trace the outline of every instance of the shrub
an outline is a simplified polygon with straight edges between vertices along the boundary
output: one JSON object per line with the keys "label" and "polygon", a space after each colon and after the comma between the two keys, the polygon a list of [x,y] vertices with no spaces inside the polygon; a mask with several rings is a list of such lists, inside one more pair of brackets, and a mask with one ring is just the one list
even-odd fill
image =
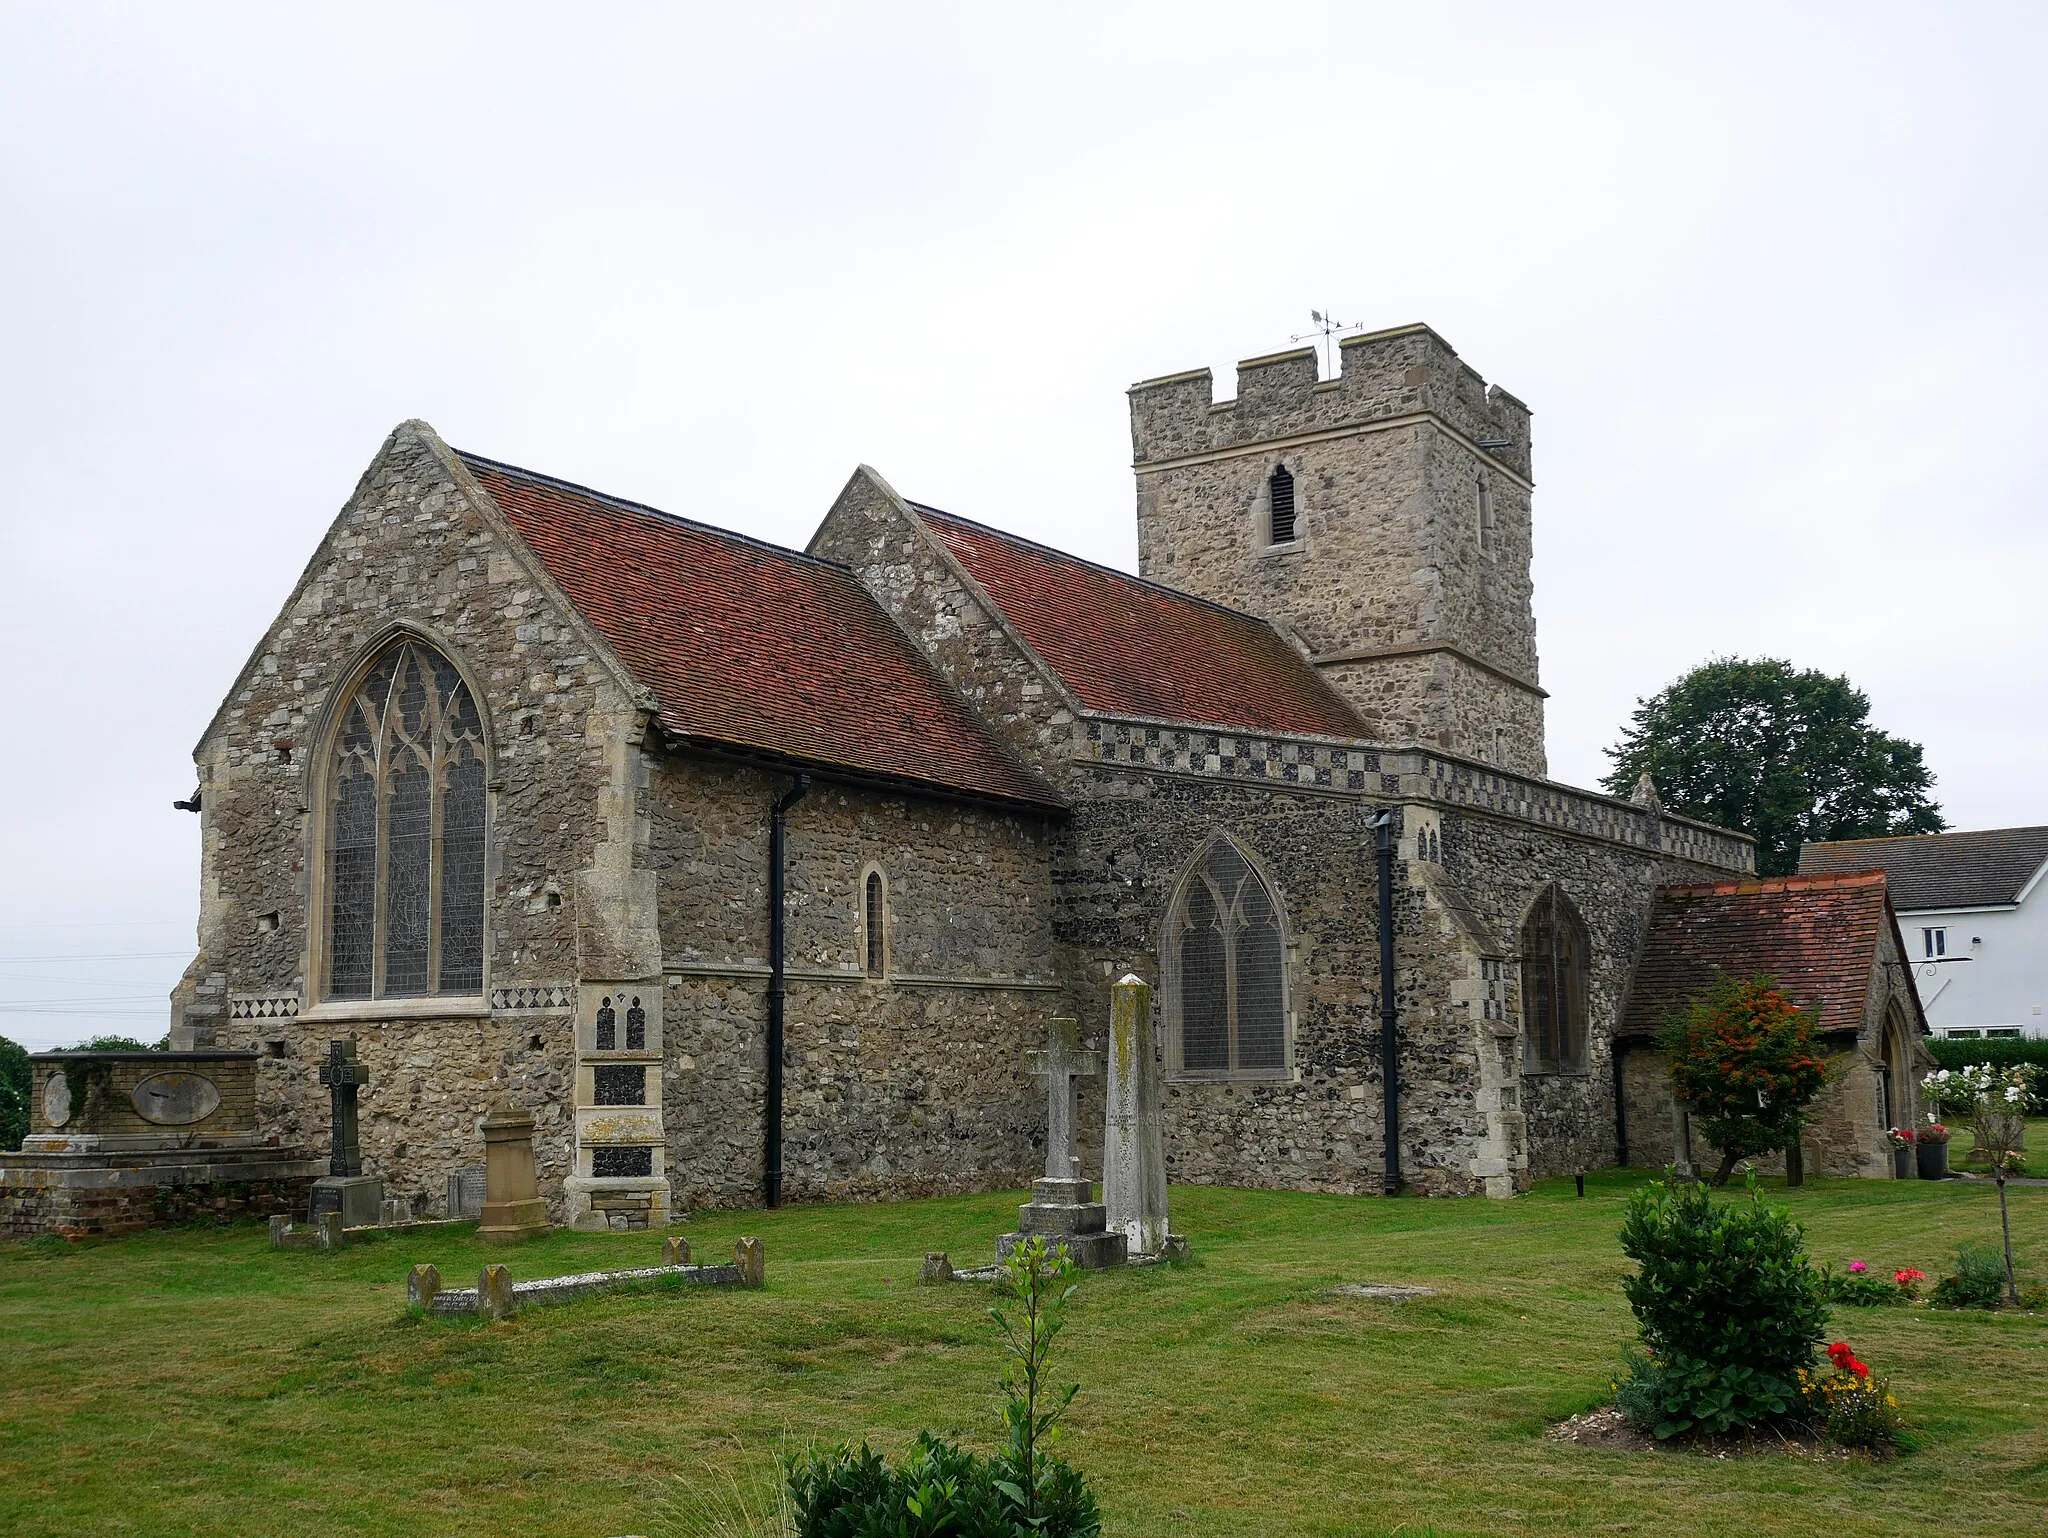
{"label": "shrub", "polygon": [[1827,1073],[1813,1015],[1798,1008],[1766,975],[1743,980],[1723,976],[1664,1022],[1657,1042],[1668,1058],[1674,1093],[1691,1111],[1705,1139],[1723,1155],[1713,1184],[1723,1185],[1739,1160],[1786,1148],[1797,1139],[1808,1106],[1826,1083]]}
{"label": "shrub", "polygon": [[1804,1406],[1817,1428],[1838,1445],[1882,1451],[1892,1445],[1903,1426],[1903,1416],[1888,1380],[1875,1375],[1853,1355],[1846,1343],[1837,1343],[1828,1349],[1833,1371],[1821,1373],[1798,1372],[1797,1380]]}
{"label": "shrub", "polygon": [[1983,1241],[1969,1241],[1958,1247],[1953,1273],[1939,1281],[1932,1292],[1931,1301],[1939,1307],[1997,1309],[2004,1299],[2006,1278],[2003,1254],[1999,1247]]}
{"label": "shrub", "polygon": [[1790,1412],[1799,1402],[1796,1376],[1823,1337],[1828,1306],[1804,1249],[1803,1232],[1784,1210],[1763,1205],[1754,1173],[1747,1178],[1746,1199],[1717,1204],[1705,1187],[1693,1183],[1655,1182],[1632,1195],[1621,1232],[1622,1248],[1641,1268],[1623,1286],[1647,1353],[1630,1372],[1630,1388],[1618,1400],[1625,1412],[1635,1405],[1646,1427],[1662,1438],[1697,1429],[1723,1433]]}
{"label": "shrub", "polygon": [[[1860,1267],[1859,1262],[1843,1273],[1835,1273],[1831,1266],[1823,1266],[1816,1277],[1822,1296],[1831,1304],[1859,1307],[1882,1306],[1906,1301],[1912,1295],[1905,1282],[1886,1278]],[[1902,1277],[1908,1274],[1902,1270],[1898,1275]]]}
{"label": "shrub", "polygon": [[2038,1071],[2033,1075],[2032,1095],[2026,1108],[2029,1115],[2048,1115],[2048,1038],[1963,1040],[1935,1038],[1922,1043],[1938,1066],[1953,1071],[1977,1064],[1986,1064],[1996,1069],[2029,1065]]}
{"label": "shrub", "polygon": [[1064,1250],[1049,1250],[1043,1237],[1032,1237],[1012,1252],[998,1285],[1016,1300],[1015,1308],[988,1311],[1004,1337],[1007,1445],[986,1460],[924,1431],[894,1469],[864,1443],[857,1451],[839,1446],[790,1463],[786,1471],[798,1538],[1098,1538],[1101,1523],[1096,1500],[1081,1474],[1049,1451],[1078,1385],[1055,1390],[1047,1379],[1051,1343],[1062,1327],[1064,1306],[1076,1289],[1067,1280],[1074,1269]]}
{"label": "shrub", "polygon": [[1051,1459],[1040,1484],[1036,1526],[1020,1517],[1004,1455],[985,1459],[924,1431],[894,1468],[864,1444],[856,1451],[841,1447],[811,1455],[789,1466],[788,1481],[798,1538],[1036,1538],[1093,1538],[1101,1529],[1094,1497],[1079,1474],[1065,1463]]}

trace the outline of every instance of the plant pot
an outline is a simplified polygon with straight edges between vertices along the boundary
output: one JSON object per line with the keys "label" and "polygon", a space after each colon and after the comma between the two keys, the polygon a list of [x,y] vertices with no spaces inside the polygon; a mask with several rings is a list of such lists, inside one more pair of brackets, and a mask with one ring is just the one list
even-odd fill
{"label": "plant pot", "polygon": [[1915,1151],[1912,1145],[1892,1149],[1894,1178],[1903,1180],[1915,1178],[1916,1172],[1914,1163]]}
{"label": "plant pot", "polygon": [[1948,1174],[1948,1146],[1947,1142],[1929,1143],[1924,1141],[1917,1144],[1917,1158],[1918,1174],[1921,1179],[1946,1179]]}

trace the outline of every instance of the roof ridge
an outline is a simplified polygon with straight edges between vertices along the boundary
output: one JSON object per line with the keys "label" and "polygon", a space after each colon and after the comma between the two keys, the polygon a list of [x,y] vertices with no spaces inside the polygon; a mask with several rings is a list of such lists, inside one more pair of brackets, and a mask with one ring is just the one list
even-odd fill
{"label": "roof ridge", "polygon": [[976,520],[906,498],[907,504],[920,514],[935,516],[985,532],[1010,542],[1141,586],[1163,594],[1227,614],[1273,632],[1277,638],[1280,634],[1270,621],[1248,612],[1043,543]]}
{"label": "roof ridge", "polygon": [[742,544],[803,563],[827,568],[851,577],[854,573],[849,565],[738,531],[694,519],[538,471],[500,461],[466,450],[452,450],[466,465],[480,465],[548,487],[580,495],[607,506],[644,515],[705,535]]}
{"label": "roof ridge", "polygon": [[1786,875],[1731,878],[1713,882],[1665,885],[1659,888],[1659,894],[1672,897],[1718,895],[1748,895],[1782,891],[1853,887],[1888,884],[1888,873],[1882,869],[1864,871],[1792,873]]}
{"label": "roof ridge", "polygon": [[2048,835],[2048,824],[1982,829],[1948,829],[1931,833],[1875,836],[1869,838],[1816,841],[1803,846],[1809,848],[1820,849],[1859,844],[1905,844],[1964,837],[1982,837],[2023,833],[2037,833]]}

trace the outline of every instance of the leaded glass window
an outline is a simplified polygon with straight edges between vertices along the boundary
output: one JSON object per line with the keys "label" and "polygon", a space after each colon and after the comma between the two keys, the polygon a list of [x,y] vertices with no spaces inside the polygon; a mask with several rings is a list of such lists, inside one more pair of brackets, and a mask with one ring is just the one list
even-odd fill
{"label": "leaded glass window", "polygon": [[1520,938],[1520,962],[1525,1068],[1539,1072],[1578,1071],[1586,1066],[1587,1023],[1586,982],[1588,947],[1584,925],[1567,898],[1553,885],[1542,891],[1523,922]]}
{"label": "leaded glass window", "polygon": [[481,720],[473,699],[451,663],[415,640],[401,640],[382,652],[342,708],[335,739],[328,808],[328,997],[365,998],[478,993],[482,988],[486,768]]}
{"label": "leaded glass window", "polygon": [[863,898],[864,970],[867,977],[877,979],[884,978],[886,967],[885,928],[885,884],[881,873],[872,871],[865,877]]}
{"label": "leaded glass window", "polygon": [[1236,845],[1220,836],[1211,842],[1169,909],[1164,960],[1170,1035],[1177,1043],[1177,1071],[1192,1073],[1270,1072],[1285,1069],[1287,1059],[1283,919],[1278,899]]}

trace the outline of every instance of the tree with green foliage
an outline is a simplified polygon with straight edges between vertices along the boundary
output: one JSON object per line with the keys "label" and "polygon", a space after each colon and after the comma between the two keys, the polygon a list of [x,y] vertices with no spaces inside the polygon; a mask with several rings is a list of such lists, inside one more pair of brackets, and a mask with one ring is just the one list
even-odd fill
{"label": "tree with green foliage", "polygon": [[1756,836],[1760,875],[1792,874],[1802,843],[1938,832],[1948,825],[1929,794],[1933,778],[1917,745],[1868,725],[1869,700],[1845,678],[1794,668],[1787,660],[1720,658],[1703,664],[1638,705],[1619,745],[1606,750],[1615,767],[1602,783],[1611,794],[1626,796],[1647,773],[1668,810]]}
{"label": "tree with green foliage", "polygon": [[32,1069],[26,1049],[7,1038],[0,1037],[0,1151],[18,1151],[28,1130]]}
{"label": "tree with green foliage", "polygon": [[62,1050],[88,1052],[144,1051],[166,1051],[169,1046],[168,1034],[154,1043],[146,1043],[129,1036],[109,1034],[95,1036]]}
{"label": "tree with green foliage", "polygon": [[1724,1185],[1739,1160],[1790,1147],[1803,1126],[1806,1110],[1828,1079],[1816,1018],[1793,1003],[1767,974],[1743,980],[1723,976],[1666,1019],[1658,1035],[1677,1099],[1687,1107],[1706,1140],[1723,1156],[1713,1184]]}

